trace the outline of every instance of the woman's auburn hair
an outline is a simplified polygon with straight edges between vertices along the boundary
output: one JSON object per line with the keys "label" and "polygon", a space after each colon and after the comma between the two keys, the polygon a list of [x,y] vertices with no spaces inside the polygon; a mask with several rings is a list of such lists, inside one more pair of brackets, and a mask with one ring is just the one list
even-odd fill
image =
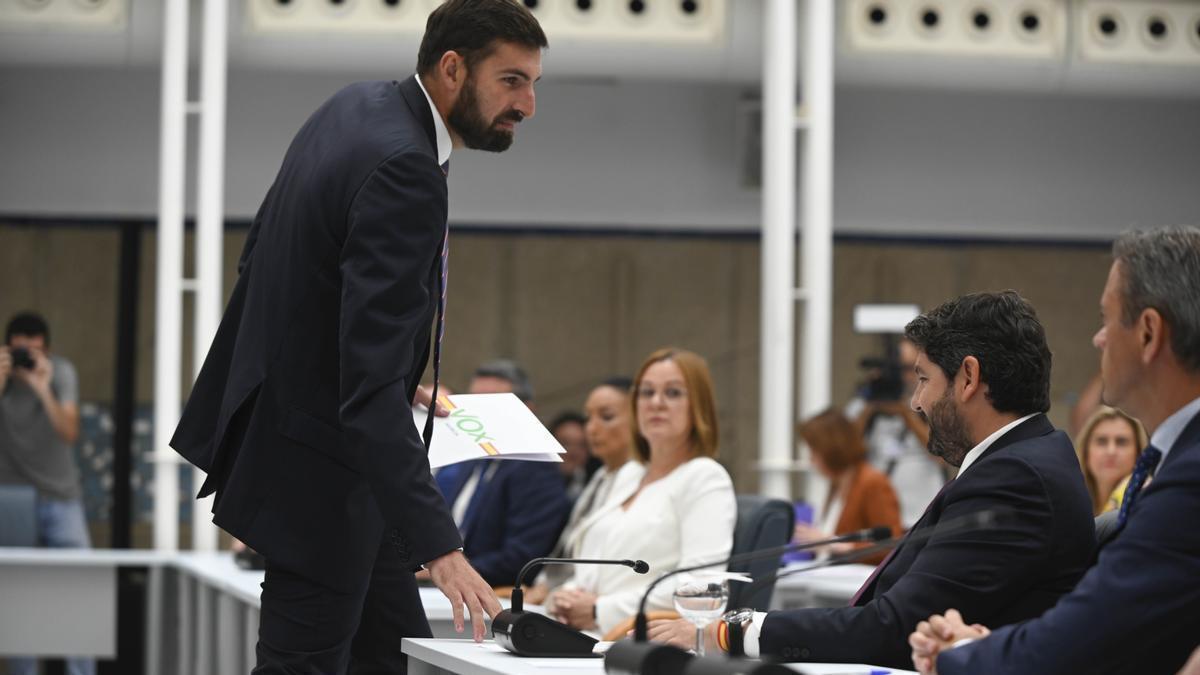
{"label": "woman's auburn hair", "polygon": [[694,352],[674,347],[664,347],[653,352],[645,360],[635,375],[629,396],[630,416],[630,428],[636,457],[644,463],[650,460],[650,450],[648,442],[639,430],[637,409],[640,386],[647,369],[654,364],[665,361],[673,361],[681,371],[687,391],[688,412],[691,424],[690,443],[695,456],[714,458],[718,455],[719,427],[717,417],[714,385],[706,360]]}
{"label": "woman's auburn hair", "polygon": [[865,460],[867,453],[866,445],[862,435],[855,425],[846,418],[842,412],[833,408],[828,408],[796,426],[798,434],[815,455],[819,455],[829,470],[836,474],[840,473]]}

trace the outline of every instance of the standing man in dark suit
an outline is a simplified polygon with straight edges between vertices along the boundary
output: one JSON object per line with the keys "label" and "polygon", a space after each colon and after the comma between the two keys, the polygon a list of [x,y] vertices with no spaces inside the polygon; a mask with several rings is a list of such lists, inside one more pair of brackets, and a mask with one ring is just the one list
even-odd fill
{"label": "standing man in dark suit", "polygon": [[1076,588],[1039,618],[991,632],[981,626],[966,626],[959,611],[951,610],[921,623],[910,639],[915,665],[924,673],[976,673],[1037,675],[1043,673],[1176,673],[1200,641],[1196,620],[1200,609],[1200,453],[1200,227],[1181,227],[1123,234],[1113,245],[1114,260],[1101,299],[1102,326],[1093,341],[1100,352],[1104,402],[1138,417],[1152,436],[1137,465],[1124,497],[1117,538],[1102,549],[1096,563]]}
{"label": "standing man in dark suit", "polygon": [[214,522],[266,556],[256,673],[403,672],[402,636],[430,636],[413,573],[423,565],[454,606],[456,628],[463,629],[462,605],[467,605],[477,641],[484,635],[483,616],[499,611],[498,601],[461,552],[461,539],[430,474],[426,448],[407,411],[415,398],[426,403],[435,397],[417,387],[432,350],[436,390],[446,274],[447,214],[446,165],[452,146],[501,152],[511,144],[516,124],[535,113],[534,83],[539,79],[546,37],[530,11],[514,0],[450,0],[430,14],[418,56],[417,74],[402,81],[356,83],[337,93],[314,113],[297,134],[254,221],[239,264],[239,279],[171,445],[209,475],[199,495],[215,493]]}
{"label": "standing man in dark suit", "polygon": [[[910,532],[927,534],[940,523],[990,509],[1005,512],[996,528],[938,533],[923,541],[903,540],[857,593],[848,608],[812,609],[729,615],[723,621],[739,623],[729,635],[742,635],[744,653],[789,661],[864,662],[900,668],[911,662],[906,637],[931,607],[954,602],[973,620],[1005,624],[1040,614],[1074,586],[1086,568],[1095,547],[1091,503],[1069,438],[1047,421],[1051,360],[1043,329],[1031,305],[1015,292],[970,294],[948,302],[910,322],[905,335],[918,349],[915,369],[918,380],[910,405],[926,418],[930,427],[929,450],[960,470],[933,500]],[[714,627],[708,637],[716,644]]]}

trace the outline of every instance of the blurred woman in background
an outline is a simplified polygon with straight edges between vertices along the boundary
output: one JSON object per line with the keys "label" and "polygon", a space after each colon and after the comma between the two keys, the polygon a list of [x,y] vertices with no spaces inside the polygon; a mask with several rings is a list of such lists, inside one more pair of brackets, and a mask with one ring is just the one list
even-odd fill
{"label": "blurred woman in background", "polygon": [[547,427],[550,432],[565,451],[560,457],[561,461],[558,467],[563,476],[566,493],[569,500],[574,504],[583,491],[599,463],[593,463],[587,439],[585,427],[586,420],[585,416],[575,411],[565,411],[556,416]]}
{"label": "blurred woman in background", "polygon": [[[644,476],[625,493],[616,493],[594,518],[578,527],[576,557],[644,559],[650,566],[650,574],[641,576],[622,566],[602,565],[575,567],[573,581],[551,594],[545,605],[551,614],[574,628],[605,634],[634,614],[649,583],[666,570],[729,556],[736,517],[736,500],[730,475],[714,460],[719,446],[714,388],[707,364],[702,357],[683,349],[665,348],[650,354],[636,375],[632,392],[630,428],[635,455],[646,465]],[[673,609],[672,584],[662,584],[648,599],[647,610]]]}
{"label": "blurred woman in background", "polygon": [[1094,515],[1119,509],[1129,479],[1138,457],[1147,444],[1147,435],[1139,422],[1117,409],[1105,406],[1098,409],[1085,422],[1075,444],[1076,451],[1088,490],[1092,498]]}
{"label": "blurred woman in background", "polygon": [[[793,539],[798,542],[816,541],[866,528],[888,526],[896,536],[901,530],[899,503],[889,478],[866,462],[867,450],[861,435],[853,424],[838,410],[828,409],[798,425],[798,433],[810,449],[813,467],[831,483],[818,526],[798,522]],[[820,552],[828,555],[842,554],[871,544],[841,543],[832,545]],[[854,561],[869,564],[879,564],[887,553],[880,552]]]}

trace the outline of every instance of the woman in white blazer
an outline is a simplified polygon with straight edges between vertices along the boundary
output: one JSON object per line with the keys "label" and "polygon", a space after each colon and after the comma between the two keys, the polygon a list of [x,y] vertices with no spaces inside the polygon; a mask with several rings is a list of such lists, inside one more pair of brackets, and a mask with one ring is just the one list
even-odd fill
{"label": "woman in white blazer", "polygon": [[[648,575],[638,575],[622,566],[576,566],[573,580],[549,596],[546,605],[552,615],[575,628],[603,634],[634,614],[648,584],[667,570],[729,556],[736,516],[736,498],[728,472],[716,461],[718,434],[714,389],[706,361],[693,352],[666,347],[651,354],[635,376],[631,406],[634,449],[647,467],[641,480],[609,498],[608,503],[576,529],[576,557],[644,559],[651,567]],[[667,581],[650,596],[647,609],[673,609],[673,585]]]}
{"label": "woman in white blazer", "polygon": [[[629,402],[632,380],[626,376],[608,378],[589,393],[584,406],[585,423],[584,428],[591,454],[604,463],[592,476],[575,502],[568,520],[550,557],[577,557],[580,527],[591,522],[592,516],[601,511],[615,495],[622,495],[622,500],[633,492],[645,472],[645,466],[632,452],[632,438],[629,432],[631,415]],[[549,592],[570,579],[574,573],[574,566],[546,566],[539,575],[534,586],[525,593],[526,603],[542,604]]]}

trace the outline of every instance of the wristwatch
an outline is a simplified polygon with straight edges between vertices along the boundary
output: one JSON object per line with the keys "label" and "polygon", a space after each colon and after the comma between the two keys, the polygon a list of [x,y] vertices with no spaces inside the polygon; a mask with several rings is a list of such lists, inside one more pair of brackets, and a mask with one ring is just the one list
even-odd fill
{"label": "wristwatch", "polygon": [[726,612],[721,618],[727,637],[727,650],[730,655],[740,657],[745,655],[744,648],[744,640],[745,630],[750,624],[755,611],[751,608],[741,608]]}

